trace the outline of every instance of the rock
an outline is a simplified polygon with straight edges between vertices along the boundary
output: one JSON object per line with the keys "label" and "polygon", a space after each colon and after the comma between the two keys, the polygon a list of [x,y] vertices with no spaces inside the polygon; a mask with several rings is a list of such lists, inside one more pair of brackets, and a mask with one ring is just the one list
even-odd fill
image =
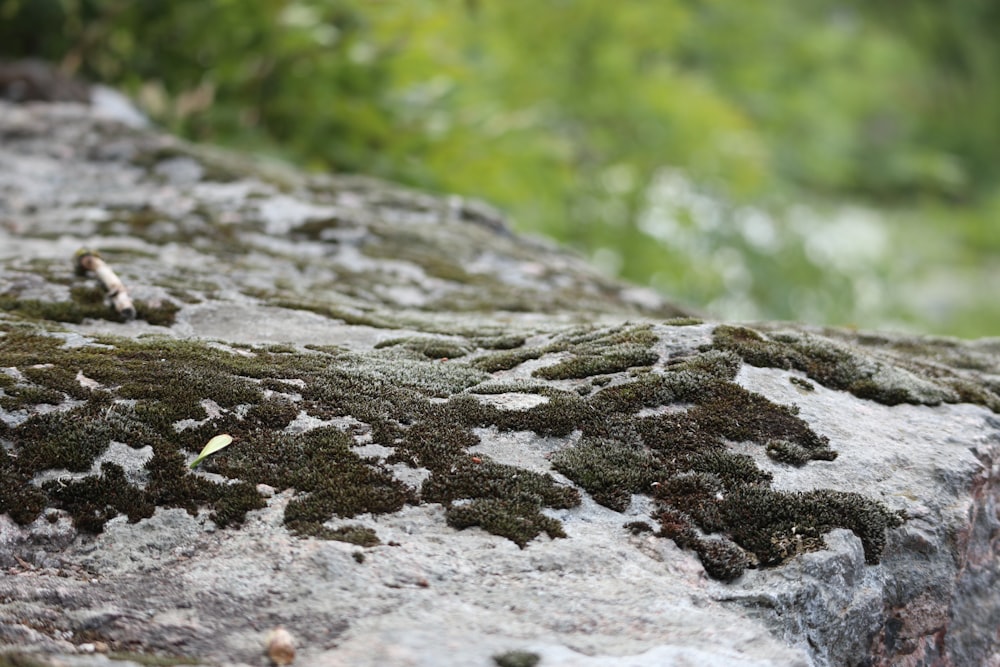
{"label": "rock", "polygon": [[[652,293],[605,279],[566,251],[515,235],[493,209],[458,197],[439,197],[360,177],[309,175],[114,122],[82,104],[0,105],[0,568],[0,664],[142,664],[154,656],[208,665],[263,665],[268,632],[282,625],[295,639],[295,665],[551,666],[1000,664],[1000,503],[1000,343],[874,334],[791,325],[725,325],[700,321]],[[127,285],[138,319],[122,322],[93,278],[73,275],[73,254],[81,247],[95,248]],[[190,469],[204,443],[225,432],[235,441]]]}

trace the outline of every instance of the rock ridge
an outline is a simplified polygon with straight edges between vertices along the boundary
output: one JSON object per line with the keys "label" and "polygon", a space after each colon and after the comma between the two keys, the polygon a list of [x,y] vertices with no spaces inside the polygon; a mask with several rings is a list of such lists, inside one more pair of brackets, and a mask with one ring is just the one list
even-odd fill
{"label": "rock ridge", "polygon": [[[263,665],[266,634],[280,624],[296,637],[301,665],[781,665],[1000,664],[1000,503],[1000,343],[881,334],[773,323],[721,324],[702,320],[653,293],[604,278],[570,253],[514,234],[498,212],[476,201],[432,195],[361,177],[308,174],[107,120],[81,104],[0,105],[0,569],[0,663],[140,664],[151,656],[192,664]],[[93,279],[73,274],[73,254],[94,247],[123,280],[135,302],[136,321],[123,322]],[[234,443],[191,469],[200,447],[220,432],[233,435]]]}

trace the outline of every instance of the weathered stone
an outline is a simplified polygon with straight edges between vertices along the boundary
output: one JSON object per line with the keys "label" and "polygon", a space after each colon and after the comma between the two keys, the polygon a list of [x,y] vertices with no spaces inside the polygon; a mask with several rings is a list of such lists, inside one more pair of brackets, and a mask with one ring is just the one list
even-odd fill
{"label": "weathered stone", "polygon": [[[571,254],[512,234],[499,214],[480,203],[426,194],[359,177],[308,175],[111,121],[82,105],[0,106],[0,568],[0,664],[106,664],[105,645],[123,665],[142,664],[152,653],[198,664],[264,665],[267,633],[282,625],[296,638],[296,664],[333,665],[872,665],[907,664],[1000,665],[1000,394],[1000,344],[858,333],[787,325],[725,326],[699,322],[654,294],[604,279]],[[128,286],[139,319],[121,322],[91,277],[73,275],[72,256],[79,247],[95,248]],[[205,441],[227,431],[236,441],[192,470],[189,466]]]}

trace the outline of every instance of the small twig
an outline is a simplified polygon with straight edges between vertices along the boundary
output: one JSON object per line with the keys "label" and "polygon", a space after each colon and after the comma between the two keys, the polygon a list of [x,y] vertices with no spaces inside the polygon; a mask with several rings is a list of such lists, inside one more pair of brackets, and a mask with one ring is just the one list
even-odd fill
{"label": "small twig", "polygon": [[105,289],[116,312],[128,320],[136,318],[136,311],[132,301],[127,292],[125,287],[119,278],[114,272],[100,257],[98,252],[82,248],[75,253],[75,264],[78,273],[82,274],[93,273]]}

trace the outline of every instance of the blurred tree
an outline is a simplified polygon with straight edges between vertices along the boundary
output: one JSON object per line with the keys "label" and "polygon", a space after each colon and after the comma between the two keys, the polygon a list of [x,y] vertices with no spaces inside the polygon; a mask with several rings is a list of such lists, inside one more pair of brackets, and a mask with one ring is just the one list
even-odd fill
{"label": "blurred tree", "polygon": [[[742,3],[725,0],[619,0],[540,0],[534,3],[420,0],[399,3],[364,0],[219,0],[201,3],[159,0],[0,0],[0,56],[39,56],[132,93],[155,120],[188,137],[274,152],[314,168],[361,171],[430,188],[483,197],[510,211],[521,229],[536,230],[574,244],[609,270],[727,314],[835,321],[895,322],[918,317],[912,303],[888,288],[891,282],[918,278],[925,263],[894,256],[892,233],[912,241],[915,220],[923,220],[929,254],[959,221],[967,249],[954,251],[953,260],[987,262],[983,248],[1000,249],[1000,235],[984,214],[955,214],[940,202],[977,201],[986,212],[1000,210],[996,148],[1000,139],[1000,47],[992,34],[1000,7],[990,0],[915,0],[903,10],[888,0]],[[938,202],[929,208],[886,218],[835,203],[846,195],[891,205]],[[983,305],[965,293],[952,297],[971,312]],[[959,317],[949,305],[941,322]]]}

